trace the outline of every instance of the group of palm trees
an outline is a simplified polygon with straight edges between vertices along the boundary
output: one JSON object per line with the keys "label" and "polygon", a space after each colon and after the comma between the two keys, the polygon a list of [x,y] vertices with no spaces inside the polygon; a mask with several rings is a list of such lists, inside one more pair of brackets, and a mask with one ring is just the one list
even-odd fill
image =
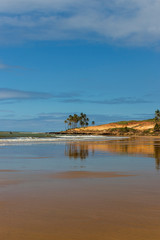
{"label": "group of palm trees", "polygon": [[160,110],[158,108],[155,112],[155,122],[159,122],[160,120]]}
{"label": "group of palm trees", "polygon": [[[80,113],[80,115],[75,114],[73,115],[69,115],[67,119],[64,121],[65,125],[65,128],[69,127],[68,128],[68,129],[80,127],[87,127],[89,124],[89,119],[86,114],[82,113]],[[96,124],[94,123],[96,122],[92,121],[92,125]]]}

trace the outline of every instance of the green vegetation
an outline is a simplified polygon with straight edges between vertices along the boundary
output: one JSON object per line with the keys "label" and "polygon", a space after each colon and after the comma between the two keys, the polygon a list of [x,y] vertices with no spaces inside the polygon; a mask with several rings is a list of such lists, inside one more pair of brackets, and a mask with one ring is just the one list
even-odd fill
{"label": "green vegetation", "polygon": [[141,122],[154,122],[155,121],[154,117],[153,119],[142,120]]}
{"label": "green vegetation", "polygon": [[121,135],[130,134],[132,134],[130,135],[137,133],[138,131],[137,130],[132,128],[125,127],[123,128],[113,128],[108,130],[110,133],[118,135],[117,134]]}
{"label": "green vegetation", "polygon": [[116,122],[117,124],[126,125],[130,123],[134,123],[147,122],[154,122],[155,121],[154,117],[153,119],[141,120],[136,120],[122,121]]}
{"label": "green vegetation", "polygon": [[148,134],[152,133],[153,130],[151,129],[147,129],[143,131],[143,134]]}
{"label": "green vegetation", "polygon": [[51,137],[51,134],[45,133],[40,133],[24,132],[15,132],[3,131],[5,132],[0,132],[0,138],[12,138],[21,137],[25,137],[40,138],[47,137]]}
{"label": "green vegetation", "polygon": [[156,123],[160,121],[160,110],[158,108],[155,112],[155,118],[154,118]]}
{"label": "green vegetation", "polygon": [[155,116],[154,120],[155,120],[154,132],[159,132],[160,130],[160,122],[159,124],[160,120],[160,111],[158,108],[155,112]]}
{"label": "green vegetation", "polygon": [[159,132],[160,130],[160,126],[157,122],[154,127],[154,132]]}
{"label": "green vegetation", "polygon": [[[82,113],[80,113],[80,115],[75,114],[73,115],[69,115],[67,119],[64,121],[65,125],[65,130],[67,126],[68,128],[68,129],[80,127],[87,127],[89,124],[89,119],[86,114]],[[95,123],[93,120],[92,122],[93,126]]]}
{"label": "green vegetation", "polygon": [[122,121],[116,122],[117,124],[126,125],[129,123],[131,123],[140,122],[136,120],[131,120],[129,121]]}

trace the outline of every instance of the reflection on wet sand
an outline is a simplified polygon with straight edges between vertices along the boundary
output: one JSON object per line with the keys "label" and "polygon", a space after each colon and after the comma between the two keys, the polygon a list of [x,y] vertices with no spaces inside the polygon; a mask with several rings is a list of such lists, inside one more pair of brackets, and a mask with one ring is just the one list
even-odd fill
{"label": "reflection on wet sand", "polygon": [[155,143],[154,148],[154,154],[156,166],[157,169],[160,169],[160,145],[156,145]]}
{"label": "reflection on wet sand", "polygon": [[[19,165],[24,164],[22,160],[15,161],[11,160],[13,164],[11,168],[0,171],[0,239],[7,240],[98,240],[160,240],[160,225],[159,221],[160,217],[160,199],[159,182],[160,174],[147,168],[147,171],[139,171],[138,167],[133,172],[120,172],[116,164],[114,172],[99,172],[97,167],[95,171],[74,171],[70,166],[69,171],[60,172],[57,166],[62,159],[61,151],[64,151],[64,145],[60,145],[59,152],[61,154],[49,161],[45,160],[46,165],[56,162],[48,172],[48,167],[42,170],[41,161],[31,161],[39,167],[39,171],[32,170],[32,165],[26,161],[27,170],[23,171],[13,171],[12,167],[19,169]],[[157,139],[133,139],[99,142],[87,142],[71,143],[66,145],[65,152],[67,159],[63,156],[64,163],[76,162],[68,160],[68,158],[81,159],[86,159],[94,154],[102,155],[105,159],[108,152],[117,154],[116,159],[120,154],[141,155],[144,165],[146,161],[143,157],[151,157],[156,159],[156,165],[158,169],[160,165],[160,141]],[[35,146],[33,148],[38,155],[42,146]],[[45,146],[44,151],[49,155],[50,153]],[[14,152],[12,147],[13,157],[17,156]],[[122,171],[125,169],[122,161]],[[29,148],[27,147],[27,153]]]}
{"label": "reflection on wet sand", "polygon": [[51,178],[60,179],[76,179],[83,178],[81,179],[87,178],[91,179],[92,177],[92,179],[97,178],[110,178],[121,177],[125,177],[134,176],[134,175],[118,172],[99,172],[83,171],[66,171],[68,172],[63,172],[55,173],[51,175]]}
{"label": "reflection on wet sand", "polygon": [[[85,143],[78,143],[80,144],[74,143],[68,143],[70,144],[66,144],[65,149],[65,156],[69,156],[67,157],[72,158],[76,159],[79,158],[82,160],[86,159],[89,155],[89,145]],[[92,149],[92,154],[94,154],[94,149]]]}
{"label": "reflection on wet sand", "polygon": [[92,142],[87,141],[82,143],[82,142],[67,143],[65,147],[65,156],[76,159],[79,158],[83,160],[89,157],[90,152],[93,156],[95,152],[95,151],[106,152],[121,154],[136,155],[143,155],[144,157],[148,157],[155,158],[155,162],[157,170],[158,169],[160,169],[160,141],[159,139],[149,138],[130,138],[128,139],[119,140],[111,141],[96,141],[98,142],[90,141]]}

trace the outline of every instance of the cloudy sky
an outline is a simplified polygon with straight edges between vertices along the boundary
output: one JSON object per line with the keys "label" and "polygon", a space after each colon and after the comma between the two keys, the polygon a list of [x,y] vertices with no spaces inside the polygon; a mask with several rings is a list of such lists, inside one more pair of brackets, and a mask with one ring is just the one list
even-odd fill
{"label": "cloudy sky", "polygon": [[96,124],[101,124],[113,121],[133,119],[142,119],[153,118],[155,109],[160,108],[160,97],[159,93],[160,81],[160,0],[44,0],[0,0],[0,122],[1,130],[49,131],[64,130],[64,121],[68,114],[84,112],[88,114],[91,120],[95,120]]}

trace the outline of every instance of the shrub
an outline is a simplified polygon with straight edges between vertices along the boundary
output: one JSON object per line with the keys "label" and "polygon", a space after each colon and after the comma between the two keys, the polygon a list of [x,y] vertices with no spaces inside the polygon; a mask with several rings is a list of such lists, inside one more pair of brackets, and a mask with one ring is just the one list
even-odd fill
{"label": "shrub", "polygon": [[156,132],[160,131],[160,126],[157,122],[154,127],[154,131]]}

